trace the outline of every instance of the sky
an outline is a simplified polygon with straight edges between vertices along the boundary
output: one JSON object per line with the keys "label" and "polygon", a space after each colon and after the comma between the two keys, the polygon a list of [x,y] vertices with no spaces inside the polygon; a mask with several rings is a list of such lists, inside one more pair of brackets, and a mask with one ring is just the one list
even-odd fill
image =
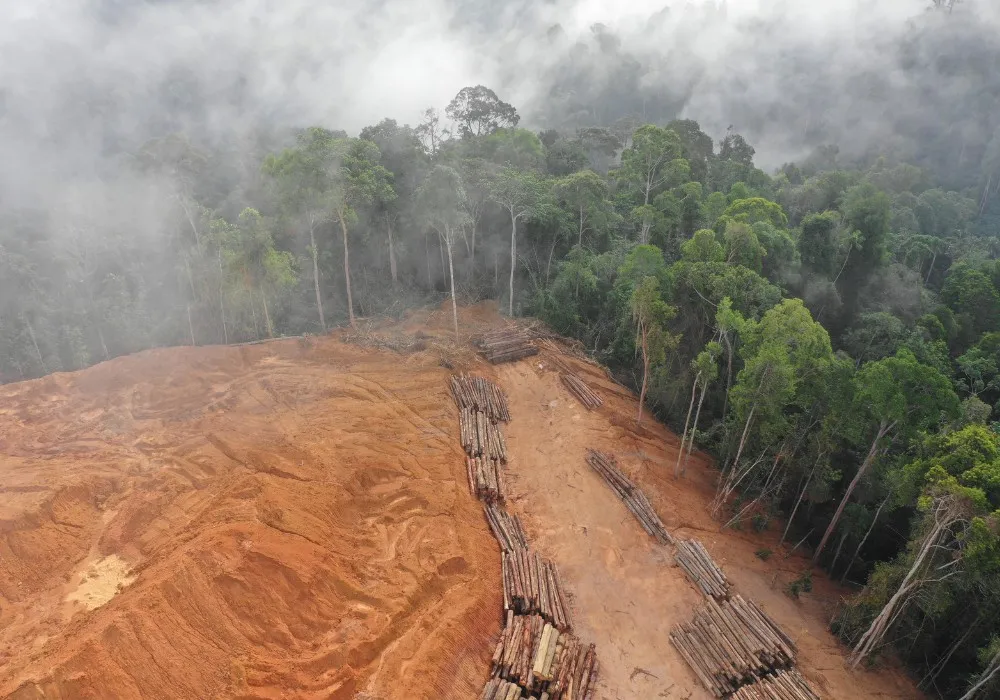
{"label": "sky", "polygon": [[[790,130],[788,139],[765,125],[771,113],[809,112],[804,85],[813,83],[818,69],[830,79],[848,80],[875,70],[885,84],[901,78],[883,52],[887,41],[903,32],[908,19],[926,12],[926,0],[823,0],[730,0],[705,19],[712,2],[565,0],[489,2],[482,0],[363,0],[331,3],[300,0],[40,0],[0,5],[0,147],[6,155],[0,170],[0,198],[33,197],[56,180],[106,174],[116,166],[109,156],[157,134],[180,129],[209,137],[261,125],[298,126],[317,123],[354,133],[386,116],[414,124],[425,107],[443,108],[461,87],[482,82],[520,109],[525,127],[573,126],[552,96],[565,75],[574,75],[571,92],[601,104],[592,114],[612,114],[622,67],[637,59],[644,105],[665,97],[659,116],[698,118],[717,139],[731,123],[757,136],[763,162],[773,164],[799,153],[812,116]],[[869,108],[862,93],[824,105],[818,119],[864,114],[867,122],[852,125],[851,138],[871,141],[885,137],[877,123],[880,107]],[[610,60],[596,47],[591,25],[605,23],[631,58]],[[978,13],[996,23],[998,9],[980,0]],[[558,40],[547,34],[557,23],[563,32]]]}

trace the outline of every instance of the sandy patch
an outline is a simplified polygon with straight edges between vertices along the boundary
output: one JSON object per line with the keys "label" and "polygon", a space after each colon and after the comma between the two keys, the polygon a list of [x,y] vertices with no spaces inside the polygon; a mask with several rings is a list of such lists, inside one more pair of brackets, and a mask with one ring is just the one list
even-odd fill
{"label": "sandy patch", "polygon": [[84,573],[80,584],[65,598],[69,602],[75,602],[81,604],[88,610],[93,610],[106,604],[122,589],[134,582],[135,577],[131,575],[128,563],[116,554],[112,554],[98,561],[91,563]]}

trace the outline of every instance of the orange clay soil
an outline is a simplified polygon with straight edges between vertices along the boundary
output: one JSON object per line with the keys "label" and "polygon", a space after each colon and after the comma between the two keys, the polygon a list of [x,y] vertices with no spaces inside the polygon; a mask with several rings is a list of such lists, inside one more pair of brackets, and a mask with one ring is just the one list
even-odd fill
{"label": "orange clay soil", "polygon": [[[698,457],[683,481],[669,479],[678,438],[651,421],[634,430],[635,398],[586,361],[566,358],[607,399],[604,408],[587,413],[561,385],[552,365],[553,344],[537,357],[495,369],[449,338],[450,314],[431,310],[360,332],[239,347],[179,348],[148,351],[73,373],[0,387],[0,698],[328,698],[350,700],[470,699],[479,696],[501,621],[499,551],[468,488],[445,364],[497,377],[509,394],[513,419],[507,429],[513,510],[521,515],[534,546],[560,564],[580,637],[596,643],[603,670],[597,699],[707,697],[667,640],[669,627],[687,616],[699,598],[663,548],[656,547],[583,460],[588,445],[613,452],[645,489],[669,528],[701,538],[743,593],[757,599],[798,640],[805,674],[827,698],[917,698],[899,672],[851,673],[824,623],[839,590],[818,576],[814,593],[792,602],[780,590],[806,563],[798,558],[757,561],[752,552],[777,538],[724,531],[706,515],[712,471]],[[503,324],[489,305],[462,310],[463,332]]]}

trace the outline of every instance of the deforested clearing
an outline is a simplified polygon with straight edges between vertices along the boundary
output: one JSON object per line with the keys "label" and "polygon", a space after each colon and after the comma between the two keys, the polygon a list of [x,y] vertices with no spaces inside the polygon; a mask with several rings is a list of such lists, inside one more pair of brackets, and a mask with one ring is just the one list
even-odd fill
{"label": "deforested clearing", "polygon": [[[542,340],[539,355],[493,367],[451,331],[450,309],[444,307],[348,333],[247,346],[162,349],[120,358],[87,369],[0,387],[0,669],[0,697],[343,698],[476,698],[488,677],[491,657],[503,625],[500,551],[479,503],[471,496],[449,378],[455,369],[491,377],[508,394],[507,510],[519,517],[534,549],[558,566],[578,637],[594,647],[601,668],[595,698],[710,698],[668,640],[671,627],[689,618],[701,596],[664,547],[650,537],[585,460],[589,448],[616,454],[620,467],[644,492],[673,536],[701,540],[738,590],[761,605],[798,644],[798,668],[821,697],[913,698],[918,694],[899,671],[848,671],[844,651],[826,627],[840,590],[820,576],[811,597],[794,602],[782,589],[806,564],[796,556],[760,561],[753,551],[776,542],[776,535],[721,530],[708,514],[715,472],[697,452],[684,480],[671,477],[679,439],[650,418],[635,429],[636,397],[558,340]],[[559,378],[568,367],[605,400],[600,410],[587,410]],[[504,324],[491,306],[461,309],[462,329],[484,331]]]}

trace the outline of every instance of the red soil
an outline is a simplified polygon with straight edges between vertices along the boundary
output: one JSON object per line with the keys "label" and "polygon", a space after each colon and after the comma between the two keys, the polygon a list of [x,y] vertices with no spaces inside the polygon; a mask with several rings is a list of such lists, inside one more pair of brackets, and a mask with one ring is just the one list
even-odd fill
{"label": "red soil", "polygon": [[[662,548],[656,548],[582,459],[589,445],[614,452],[648,493],[670,529],[702,538],[743,593],[757,599],[799,640],[804,673],[830,698],[918,696],[898,673],[851,673],[843,667],[843,651],[825,629],[836,588],[817,576],[814,593],[792,602],[780,589],[806,565],[796,558],[759,561],[752,552],[776,538],[723,531],[706,514],[712,472],[701,458],[682,482],[668,478],[678,439],[653,421],[634,429],[635,397],[607,380],[597,367],[575,359],[584,378],[608,398],[605,407],[588,414],[560,385],[547,353],[514,365],[491,368],[448,339],[448,315],[431,311],[379,329],[399,350],[363,346],[365,333],[246,346],[152,350],[76,372],[0,388],[0,698],[312,698],[400,700],[477,697],[500,625],[499,551],[468,488],[444,363],[496,376],[510,395],[513,420],[508,429],[514,511],[521,513],[534,544],[561,566],[581,638],[596,642],[603,672],[598,698],[699,698],[705,695],[667,641],[667,629],[687,614],[699,598]],[[491,308],[463,310],[463,329],[501,322]],[[416,331],[428,334],[414,347]]]}

